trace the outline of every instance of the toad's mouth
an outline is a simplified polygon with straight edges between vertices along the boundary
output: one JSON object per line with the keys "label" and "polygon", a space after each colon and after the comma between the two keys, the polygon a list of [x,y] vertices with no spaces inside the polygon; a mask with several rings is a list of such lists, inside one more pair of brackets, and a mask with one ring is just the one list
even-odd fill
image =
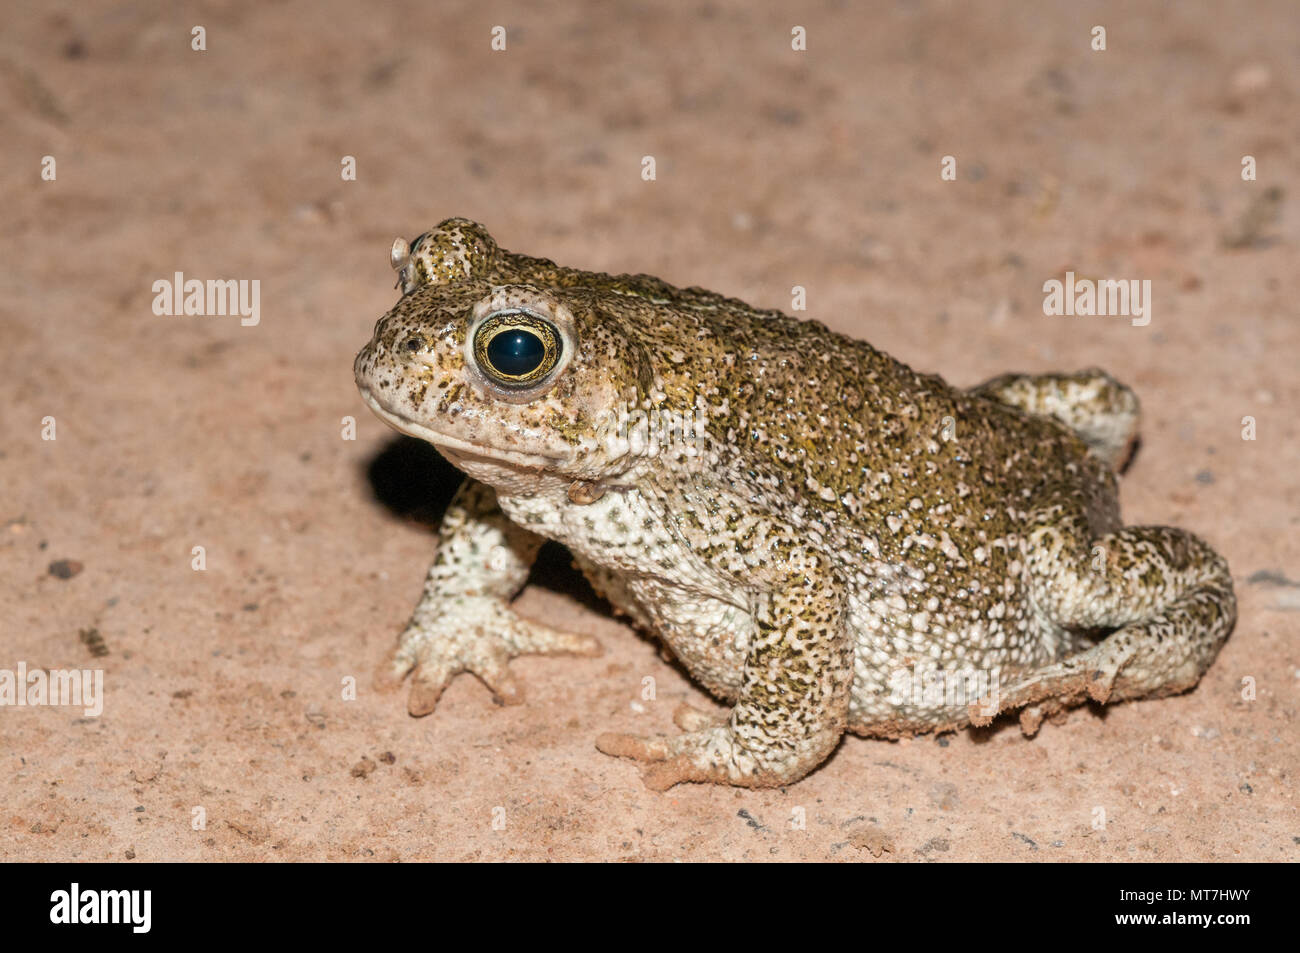
{"label": "toad's mouth", "polygon": [[500,448],[476,443],[439,431],[384,406],[368,388],[358,386],[363,399],[375,415],[398,432],[420,439],[432,444],[455,464],[462,458],[490,460],[495,463],[530,469],[554,469],[564,461],[561,457]]}

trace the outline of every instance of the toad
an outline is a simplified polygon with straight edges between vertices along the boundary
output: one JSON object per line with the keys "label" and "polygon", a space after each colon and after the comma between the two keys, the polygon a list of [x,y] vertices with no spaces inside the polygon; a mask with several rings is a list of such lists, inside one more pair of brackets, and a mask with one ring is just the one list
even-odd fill
{"label": "toad", "polygon": [[825,760],[846,732],[880,738],[952,730],[1016,711],[1027,734],[1072,705],[1170,695],[1193,687],[1208,668],[1236,619],[1234,590],[1226,561],[1199,537],[1178,528],[1122,525],[1115,477],[1136,436],[1140,409],[1133,391],[1100,370],[1002,377],[962,390],[824,326],[697,288],[679,289],[651,276],[590,273],[503,250],[479,224],[451,218],[392,252],[402,294],[355,360],[355,380],[368,407],[396,430],[429,442],[466,476],[442,520],[439,546],[415,612],[378,676],[381,686],[409,680],[409,713],[427,715],[457,673],[472,672],[504,703],[522,697],[508,662],[520,654],[597,654],[596,640],[517,615],[511,606],[544,539],[564,544],[598,592],[662,642],[702,686],[731,706],[724,719],[683,707],[674,718],[682,733],[651,737],[606,733],[595,740],[601,751],[643,762],[645,783],[657,790],[685,781],[773,787],[797,781]]}

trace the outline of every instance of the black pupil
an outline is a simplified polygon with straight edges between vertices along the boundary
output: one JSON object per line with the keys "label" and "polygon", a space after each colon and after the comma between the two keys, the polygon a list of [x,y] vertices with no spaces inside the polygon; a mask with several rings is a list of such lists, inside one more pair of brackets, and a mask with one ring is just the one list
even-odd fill
{"label": "black pupil", "polygon": [[521,376],[531,373],[540,366],[545,356],[545,345],[539,336],[525,329],[513,328],[499,333],[492,338],[486,349],[487,356],[493,367],[500,373],[511,376]]}

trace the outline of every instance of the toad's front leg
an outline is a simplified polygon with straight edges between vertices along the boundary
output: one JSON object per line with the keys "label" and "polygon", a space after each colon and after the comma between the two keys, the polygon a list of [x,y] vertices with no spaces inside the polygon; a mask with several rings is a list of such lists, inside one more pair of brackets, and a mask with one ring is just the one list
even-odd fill
{"label": "toad's front leg", "polygon": [[607,754],[651,762],[643,774],[646,785],[659,791],[681,782],[710,782],[752,787],[773,787],[800,780],[833,751],[845,730],[852,677],[852,642],[845,625],[842,591],[819,558],[811,558],[806,571],[782,577],[780,588],[757,596],[753,610],[754,630],[746,656],[739,698],[725,723],[698,727],[699,719],[678,720],[681,726],[695,728],[679,735],[646,738],[610,733],[599,736],[596,747]]}
{"label": "toad's front leg", "polygon": [[449,506],[440,529],[440,546],[425,583],[424,594],[393,652],[376,673],[376,686],[382,689],[396,688],[408,673],[412,673],[407,709],[416,717],[432,711],[448,682],[458,673],[471,672],[484,682],[502,704],[520,702],[522,691],[507,667],[510,659],[525,654],[600,655],[600,645],[590,636],[564,632],[517,616],[508,604],[525,582],[542,539],[511,522],[500,509],[494,490],[473,480],[465,480]]}

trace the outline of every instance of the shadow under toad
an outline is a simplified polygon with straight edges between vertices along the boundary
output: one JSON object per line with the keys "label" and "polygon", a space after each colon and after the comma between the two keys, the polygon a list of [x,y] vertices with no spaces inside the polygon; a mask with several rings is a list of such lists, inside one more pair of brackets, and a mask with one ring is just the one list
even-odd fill
{"label": "shadow under toad", "polygon": [[[395,515],[428,527],[436,533],[445,512],[455,492],[465,477],[428,443],[411,437],[398,436],[385,445],[366,466],[367,476],[376,500]],[[530,573],[528,582],[568,596],[590,609],[608,615],[614,613],[609,604],[597,595],[581,572],[574,567],[568,550],[556,543],[548,540],[540,551]]]}

